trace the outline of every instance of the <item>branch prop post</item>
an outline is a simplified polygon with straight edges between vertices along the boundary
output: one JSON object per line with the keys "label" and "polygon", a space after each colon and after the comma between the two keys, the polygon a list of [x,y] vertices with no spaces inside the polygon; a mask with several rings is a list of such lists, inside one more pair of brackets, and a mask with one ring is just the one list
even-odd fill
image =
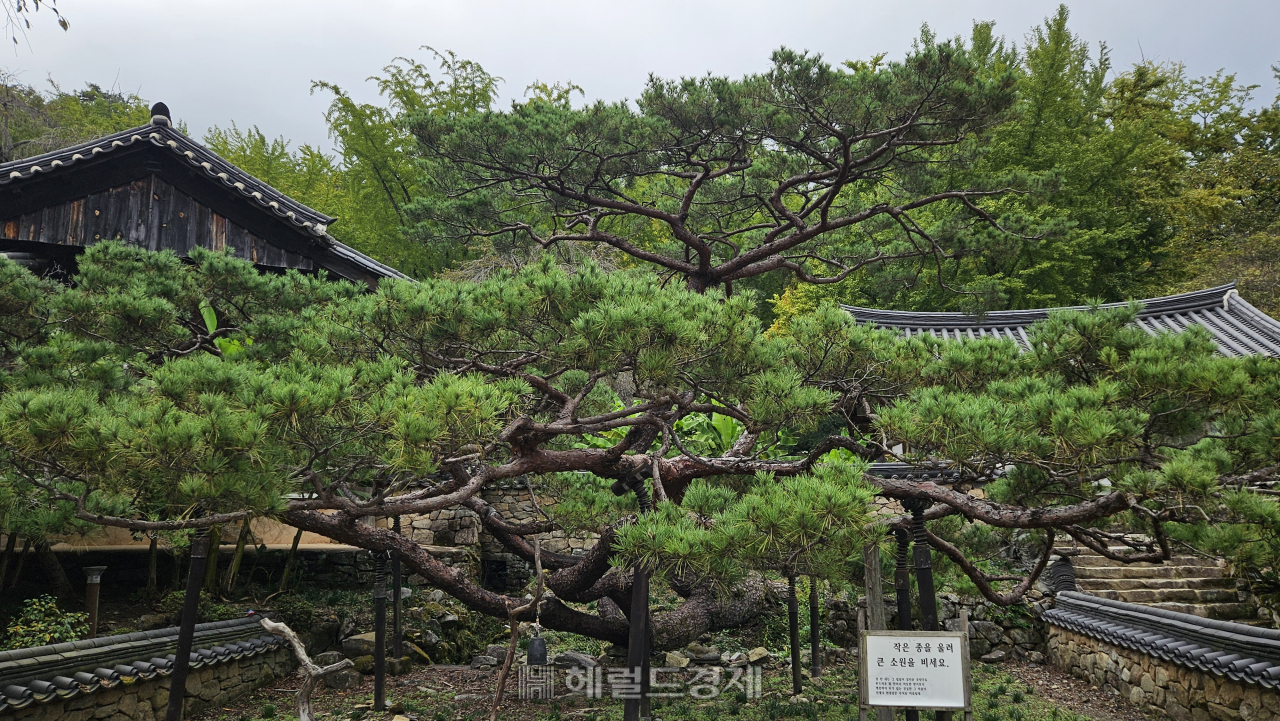
{"label": "branch prop post", "polygon": [[536,588],[532,599],[529,603],[516,608],[509,614],[509,620],[511,635],[507,652],[497,680],[490,717],[490,721],[497,721],[497,716],[501,703],[507,678],[518,648],[518,643],[522,624],[517,620],[520,615],[531,609],[535,610],[535,627],[538,623],[538,617],[537,613],[544,591],[544,583],[541,560],[540,541],[534,538]]}
{"label": "branch prop post", "polygon": [[[895,534],[898,546],[896,559],[895,582],[896,597],[898,613],[898,630],[911,630],[910,570],[908,564],[908,557],[910,537],[907,531],[903,529],[895,529]],[[919,721],[919,710],[909,709],[905,711],[906,721]]]}
{"label": "branch prop post", "polygon": [[156,593],[158,586],[157,568],[158,556],[158,533],[149,533],[148,566],[148,579],[146,589],[148,596],[152,596]]}
{"label": "branch prop post", "polygon": [[387,593],[386,586],[385,565],[387,553],[378,551],[374,556],[375,564],[374,610],[375,643],[374,648],[374,672],[375,682],[373,711],[386,711],[385,683],[386,679],[386,597]]}
{"label": "branch prop post", "polygon": [[205,563],[205,574],[202,585],[202,589],[213,595],[217,593],[217,574],[220,557],[221,525],[212,525],[208,533],[208,544],[207,559]]}
{"label": "branch prop post", "polygon": [[911,630],[910,572],[908,562],[910,539],[909,533],[904,529],[895,529],[894,533],[897,543],[895,578],[896,601],[898,616],[898,630]]}
{"label": "branch prop post", "polygon": [[206,532],[198,535],[193,539],[190,548],[191,555],[188,578],[180,624],[178,641],[169,686],[170,691],[164,721],[181,721],[184,710],[185,682],[188,674],[200,593],[203,587],[208,551],[211,541],[210,534]]}
{"label": "branch prop post", "polygon": [[798,626],[798,617],[799,613],[796,584],[796,578],[794,574],[788,574],[788,612],[790,653],[793,697],[802,694],[802,689],[800,665],[800,644]]}
{"label": "branch prop post", "polygon": [[[904,508],[912,513],[913,551],[923,628],[927,631],[938,631],[939,627],[936,595],[931,564],[931,551],[923,512],[931,505],[928,501],[914,499],[904,503]],[[951,711],[937,711],[937,721],[951,721]]]}
{"label": "branch prop post", "polygon": [[290,575],[296,561],[297,550],[303,534],[303,529],[298,529],[295,533],[277,591],[272,596],[277,595],[284,592],[287,587]]}
{"label": "branch prop post", "polygon": [[224,598],[228,598],[232,595],[234,584],[237,577],[247,543],[251,535],[250,517],[246,517],[241,522],[236,545],[231,562],[224,576],[223,590]]}
{"label": "branch prop post", "polygon": [[[882,584],[882,571],[880,549],[877,544],[872,543],[863,548],[864,572],[864,580],[866,591],[866,610],[860,609],[859,613],[865,617],[865,622],[858,625],[859,634],[865,630],[887,630],[887,625]],[[883,708],[876,708],[876,721],[893,721],[893,709]]]}
{"label": "branch prop post", "polygon": [[[649,573],[638,564],[633,567],[633,577],[629,621],[628,646],[628,670],[640,672],[641,692],[638,698],[629,698],[624,701],[624,721],[637,721],[649,715],[648,685],[649,673],[649,648],[651,635],[649,605]],[[640,514],[652,511],[652,502],[643,476],[633,476],[628,485],[621,482],[615,483],[614,494],[621,495],[629,488],[635,493]]]}
{"label": "branch prop post", "polygon": [[819,578],[810,575],[810,609],[811,676],[815,678],[821,676],[821,639],[820,616],[820,601]]}
{"label": "branch prop post", "polygon": [[99,619],[98,615],[99,607],[100,579],[107,566],[92,566],[81,569],[86,573],[87,579],[85,594],[86,611],[89,619],[89,638],[97,638]]}
{"label": "branch prop post", "polygon": [[913,558],[916,573],[922,624],[925,631],[939,631],[936,596],[931,564],[931,550],[926,529],[923,514],[930,504],[926,501],[912,500],[903,505],[912,513],[913,545]]}
{"label": "branch prop post", "polygon": [[289,643],[300,665],[297,673],[303,680],[296,697],[299,721],[316,721],[311,706],[310,695],[325,676],[344,669],[354,667],[351,659],[343,659],[337,663],[320,668],[309,658],[304,645],[293,630],[283,623],[273,621],[265,617],[260,620],[261,625],[270,633],[284,637]]}
{"label": "branch prop post", "polygon": [[[392,588],[391,592],[392,608],[392,635],[391,644],[393,657],[399,659],[403,657],[403,626],[401,606],[402,566],[398,556],[392,555],[391,565],[392,573]],[[398,514],[393,520],[393,532],[401,535],[401,519]]]}

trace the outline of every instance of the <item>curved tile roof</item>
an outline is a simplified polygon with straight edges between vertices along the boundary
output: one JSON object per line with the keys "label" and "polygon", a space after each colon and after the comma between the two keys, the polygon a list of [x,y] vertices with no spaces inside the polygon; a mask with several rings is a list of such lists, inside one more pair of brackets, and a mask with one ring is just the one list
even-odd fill
{"label": "curved tile roof", "polygon": [[1274,688],[1280,686],[1280,630],[1260,628],[1102,598],[1079,592],[1057,593],[1054,608],[1043,613],[1043,619],[1050,624],[1106,642],[1184,666],[1239,681]]}
{"label": "curved tile roof", "polygon": [[[176,647],[178,627],[4,652],[0,652],[0,713],[40,703],[71,698],[171,674],[175,656],[171,649]],[[285,646],[286,642],[279,636],[263,633],[257,614],[241,619],[197,625],[189,667],[199,668],[265,653]]]}
{"label": "curved tile roof", "polygon": [[300,203],[226,161],[199,143],[166,124],[156,124],[148,124],[40,155],[0,164],[0,188],[58,172],[84,162],[93,161],[124,149],[135,149],[142,144],[169,151],[178,158],[273,214],[316,236],[324,236],[328,227],[335,219]]}
{"label": "curved tile roof", "polygon": [[[1199,325],[1209,331],[1222,354],[1228,356],[1265,355],[1280,357],[1280,322],[1269,317],[1240,297],[1234,283],[1204,290],[1139,301],[1143,307],[1136,320],[1137,325],[1152,334],[1171,331],[1179,332],[1193,325]],[[938,338],[960,340],[988,337],[1013,340],[1024,350],[1031,348],[1027,329],[1037,321],[1047,319],[1051,312],[1066,310],[1089,311],[1089,306],[990,312],[980,317],[954,312],[920,312],[884,310],[851,306],[841,306],[860,322],[898,330],[906,337],[927,333]],[[1101,308],[1125,307],[1127,303],[1108,303]]]}

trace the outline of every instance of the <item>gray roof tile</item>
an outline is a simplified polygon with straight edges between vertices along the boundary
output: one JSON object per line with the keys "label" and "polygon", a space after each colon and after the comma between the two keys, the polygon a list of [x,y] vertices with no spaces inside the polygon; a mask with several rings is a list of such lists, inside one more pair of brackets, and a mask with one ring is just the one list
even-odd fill
{"label": "gray roof tile", "polygon": [[[171,674],[173,654],[160,655],[176,644],[177,627],[157,631],[93,639],[92,647],[61,654],[49,653],[54,647],[20,649],[0,658],[0,713],[38,703],[90,693],[140,679],[146,679]],[[217,664],[282,648],[285,642],[279,637],[262,633],[258,616],[196,625],[196,651],[190,655],[194,668]],[[127,640],[141,635],[146,640]]]}
{"label": "gray roof tile", "polygon": [[1280,631],[1260,628],[1107,599],[1071,591],[1057,593],[1054,608],[1044,613],[1043,620],[1053,625],[1187,667],[1270,688],[1280,686]]}
{"label": "gray roof tile", "polygon": [[177,157],[183,159],[191,166],[274,214],[315,235],[322,236],[334,219],[296,201],[224,160],[197,142],[170,126],[148,124],[40,155],[0,164],[0,187],[15,184],[74,166],[78,163],[142,143],[169,150]]}
{"label": "gray roof tile", "polygon": [[[1280,357],[1280,322],[1269,317],[1240,297],[1233,283],[1199,291],[1138,301],[1143,305],[1135,324],[1150,333],[1180,332],[1196,324],[1208,331],[1222,354],[1228,356],[1265,355]],[[979,317],[961,313],[896,311],[842,305],[859,322],[897,330],[907,338],[926,333],[942,339],[960,340],[984,337],[1012,338],[1024,351],[1031,347],[1026,329],[1037,321],[1047,319],[1050,313],[1062,310],[1088,310],[1087,306],[991,312]],[[1126,303],[1111,303],[1100,306],[1104,308],[1124,307]]]}

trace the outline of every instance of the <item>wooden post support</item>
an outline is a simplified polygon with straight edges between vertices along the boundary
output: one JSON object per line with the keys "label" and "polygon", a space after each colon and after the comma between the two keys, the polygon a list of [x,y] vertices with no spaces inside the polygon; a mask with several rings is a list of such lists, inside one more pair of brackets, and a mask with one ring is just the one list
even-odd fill
{"label": "wooden post support", "polygon": [[217,572],[220,559],[221,531],[221,526],[212,526],[209,532],[209,546],[205,569],[205,574],[202,589],[213,596],[217,591]]}
{"label": "wooden post support", "polygon": [[[866,611],[866,623],[862,630],[888,630],[885,608],[880,550],[878,545],[870,544],[864,548],[863,555],[867,606]],[[885,708],[876,708],[876,721],[893,721],[893,710]],[[859,644],[861,644],[861,633],[859,633]],[[862,712],[865,716],[865,707]]]}
{"label": "wooden post support", "polygon": [[863,552],[864,570],[864,583],[866,591],[867,607],[867,628],[873,630],[887,630],[883,592],[883,583],[880,552],[879,545],[871,544],[864,548]]}
{"label": "wooden post support", "polygon": [[276,593],[272,595],[283,593],[286,590],[289,578],[296,561],[297,552],[303,533],[302,529],[297,529],[293,538],[291,546]]}
{"label": "wooden post support", "polygon": [[212,540],[208,531],[200,532],[192,541],[190,548],[190,563],[173,669],[169,677],[169,697],[164,721],[181,721],[184,710],[185,682],[188,674],[200,593],[204,584],[207,557]]}
{"label": "wooden post support", "polygon": [[[857,613],[857,640],[858,648],[861,649],[863,636],[868,627],[868,609],[860,606]],[[860,679],[858,695],[859,707],[859,721],[868,721],[867,714],[866,693]],[[864,564],[868,557],[868,549],[874,549],[877,568],[879,563],[878,547],[870,546],[864,549]],[[888,719],[881,719],[879,714],[877,714],[878,721],[892,721],[891,711]],[[880,575],[877,569],[876,577]],[[865,602],[870,603],[869,598]],[[868,588],[868,596],[870,592]]]}
{"label": "wooden post support", "polygon": [[91,566],[82,568],[87,577],[85,595],[86,611],[88,615],[89,629],[89,638],[97,638],[99,619],[98,611],[99,607],[100,582],[102,573],[106,570],[106,566]]}
{"label": "wooden post support", "polygon": [[[959,611],[959,631],[965,634],[966,640],[969,635],[969,612],[966,608]],[[972,707],[965,709],[964,717],[964,721],[973,721]]]}
{"label": "wooden post support", "polygon": [[158,533],[153,531],[149,535],[148,562],[148,579],[146,589],[148,596],[155,594],[158,588],[158,575],[157,571],[158,561]]}
{"label": "wooden post support", "polygon": [[332,665],[320,667],[314,663],[306,652],[305,646],[294,632],[286,624],[274,622],[266,618],[261,618],[260,623],[267,631],[285,638],[289,643],[300,665],[297,673],[304,679],[296,695],[299,721],[315,721],[315,716],[312,709],[310,695],[326,675],[354,666],[353,661],[349,659],[343,659]]}
{"label": "wooden post support", "polygon": [[[912,629],[910,589],[910,571],[908,565],[909,535],[905,529],[895,529],[895,535],[897,542],[897,548],[895,578],[895,586],[898,617],[898,630],[904,630],[908,631]],[[919,711],[914,709],[906,709],[905,714],[906,721],[919,721]]]}

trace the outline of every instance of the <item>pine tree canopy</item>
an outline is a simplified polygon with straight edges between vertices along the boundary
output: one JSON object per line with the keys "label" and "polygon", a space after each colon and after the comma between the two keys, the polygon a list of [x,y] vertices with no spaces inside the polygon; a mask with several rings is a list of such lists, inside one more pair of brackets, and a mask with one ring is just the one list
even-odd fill
{"label": "pine tree canopy", "polygon": [[961,171],[974,161],[974,140],[1003,118],[1014,100],[1014,74],[987,69],[962,41],[940,41],[926,31],[906,59],[881,65],[855,64],[836,67],[816,55],[783,49],[774,52],[770,71],[736,80],[713,76],[675,80],[651,78],[636,104],[601,102],[581,108],[541,97],[503,110],[464,114],[417,113],[407,118],[427,167],[426,189],[413,208],[423,233],[442,243],[498,238],[548,245],[573,242],[611,248],[680,278],[696,290],[728,285],[783,268],[811,281],[834,282],[870,265],[909,260],[920,269],[969,252],[982,243],[996,220],[977,203],[1008,191],[1008,177],[979,177]]}
{"label": "pine tree canopy", "polygon": [[[479,611],[502,617],[524,601],[482,588],[404,537],[358,520],[465,507],[516,555],[532,559],[531,535],[557,528],[600,534],[583,557],[542,553],[553,601],[543,605],[543,624],[616,641],[626,636],[627,565],[642,563],[688,594],[685,605],[654,616],[655,634],[663,646],[686,643],[708,628],[737,625],[761,612],[766,570],[839,578],[862,546],[902,519],[877,513],[872,496],[930,501],[929,519],[957,516],[1002,529],[1060,533],[1107,551],[1118,523],[1151,539],[1134,551],[1154,559],[1203,529],[1205,517],[1247,529],[1255,552],[1275,547],[1280,518],[1273,502],[1241,488],[1280,465],[1280,361],[1264,358],[1227,359],[1199,332],[1153,336],[1129,326],[1134,308],[1055,315],[1035,328],[1030,354],[1002,341],[945,342],[866,328],[831,304],[793,318],[785,335],[764,333],[750,293],[702,294],[639,271],[565,270],[548,261],[479,281],[386,282],[375,291],[298,274],[268,275],[224,254],[194,250],[190,262],[108,241],[86,250],[73,286],[38,279],[12,262],[0,261],[0,463],[0,496],[83,523],[143,530],[189,530],[261,515],[369,549],[394,551],[414,571]],[[524,477],[555,500],[545,521],[516,525],[481,499],[482,487]],[[951,486],[876,476],[867,462],[884,457],[949,467],[960,475]],[[651,484],[657,509],[637,517],[637,488]],[[997,597],[983,571],[962,557],[956,562]],[[832,432],[831,416],[860,419]],[[985,499],[958,489],[985,482]]]}

